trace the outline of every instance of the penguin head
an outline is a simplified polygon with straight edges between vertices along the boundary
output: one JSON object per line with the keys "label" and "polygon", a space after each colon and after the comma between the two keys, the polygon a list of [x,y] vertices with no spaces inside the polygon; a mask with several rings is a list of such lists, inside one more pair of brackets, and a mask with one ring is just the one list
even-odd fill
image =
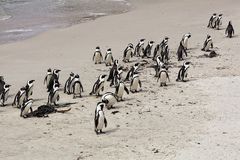
{"label": "penguin head", "polygon": [[29,80],[28,83],[29,85],[34,83],[35,80]]}
{"label": "penguin head", "polygon": [[213,16],[216,16],[218,14],[214,13],[213,12]]}
{"label": "penguin head", "polygon": [[23,86],[21,89],[20,87],[20,92],[25,92],[26,90],[25,86],[24,88]]}
{"label": "penguin head", "polygon": [[211,37],[208,33],[207,38],[207,39],[211,38]]}
{"label": "penguin head", "polygon": [[81,77],[77,74],[76,73],[75,78],[78,78]]}
{"label": "penguin head", "polygon": [[96,50],[100,50],[100,47],[98,46],[97,45]]}
{"label": "penguin head", "polygon": [[119,62],[118,60],[114,60],[114,64],[112,65],[117,66],[118,66]]}
{"label": "penguin head", "polygon": [[11,85],[7,84],[5,84],[4,87],[5,90],[8,90],[9,89]]}
{"label": "penguin head", "polygon": [[130,44],[129,42],[128,47],[133,48],[133,44],[131,42]]}
{"label": "penguin head", "polygon": [[111,48],[109,48],[108,50],[107,48],[107,53],[110,53],[111,52]]}
{"label": "penguin head", "polygon": [[98,45],[95,50],[97,52],[101,51],[100,50],[100,47]]}
{"label": "penguin head", "polygon": [[228,25],[232,25],[232,22],[230,20]]}
{"label": "penguin head", "polygon": [[141,39],[140,42],[144,42],[145,40],[146,39]]}
{"label": "penguin head", "polygon": [[74,77],[74,73],[72,71],[70,74],[71,77]]}
{"label": "penguin head", "polygon": [[49,73],[53,72],[52,71],[50,67],[47,71]]}
{"label": "penguin head", "polygon": [[219,14],[219,17],[222,17],[223,15],[224,14]]}
{"label": "penguin head", "polygon": [[103,101],[104,105],[100,105],[101,109],[102,110],[104,109],[102,108],[106,105],[105,104],[108,104],[110,102],[106,99],[102,99],[102,103]]}
{"label": "penguin head", "polygon": [[105,80],[105,77],[108,75],[103,74],[105,75],[100,75],[99,78],[101,80]]}
{"label": "penguin head", "polygon": [[185,61],[183,65],[185,66],[185,68],[189,68],[191,63],[192,62],[187,61],[186,62]]}
{"label": "penguin head", "polygon": [[149,44],[149,45],[153,45],[154,43],[154,41],[150,41]]}
{"label": "penguin head", "polygon": [[53,72],[54,74],[58,74],[61,70],[57,69],[54,69]]}

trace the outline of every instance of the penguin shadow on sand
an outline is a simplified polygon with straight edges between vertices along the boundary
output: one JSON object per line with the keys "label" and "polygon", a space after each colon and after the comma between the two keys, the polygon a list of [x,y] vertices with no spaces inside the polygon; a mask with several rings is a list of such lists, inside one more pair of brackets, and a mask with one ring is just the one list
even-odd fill
{"label": "penguin shadow on sand", "polygon": [[108,129],[110,130],[105,130],[102,134],[108,135],[115,132],[119,130],[119,128],[117,126],[116,128]]}

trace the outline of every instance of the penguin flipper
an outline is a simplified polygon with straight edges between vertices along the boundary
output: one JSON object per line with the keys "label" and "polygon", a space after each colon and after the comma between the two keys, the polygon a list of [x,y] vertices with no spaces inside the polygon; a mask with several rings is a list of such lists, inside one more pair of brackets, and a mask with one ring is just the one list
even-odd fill
{"label": "penguin flipper", "polygon": [[107,126],[107,121],[105,117],[104,118],[105,129]]}
{"label": "penguin flipper", "polygon": [[139,79],[139,84],[140,88],[142,88],[142,84],[140,80]]}
{"label": "penguin flipper", "polygon": [[98,112],[96,116],[95,114],[95,120],[94,118],[95,126],[95,130],[97,128],[98,124],[99,115]]}
{"label": "penguin flipper", "polygon": [[128,95],[129,93],[129,91],[127,87],[125,86],[124,85],[124,90],[125,90]]}

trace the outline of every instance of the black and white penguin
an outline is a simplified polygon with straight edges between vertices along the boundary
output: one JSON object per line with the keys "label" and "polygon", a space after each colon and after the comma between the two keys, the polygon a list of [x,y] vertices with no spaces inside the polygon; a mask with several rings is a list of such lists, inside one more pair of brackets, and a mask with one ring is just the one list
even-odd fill
{"label": "black and white penguin", "polygon": [[3,86],[4,90],[0,95],[0,101],[3,107],[4,105],[5,107],[5,102],[7,101],[9,96],[8,97],[9,93],[10,87],[12,85],[4,84],[4,88]]}
{"label": "black and white penguin", "polygon": [[27,115],[29,114],[29,110],[31,114],[33,111],[32,107],[33,101],[33,99],[29,99],[27,100],[26,100],[21,108],[21,110],[20,117],[27,118]]}
{"label": "black and white penguin", "polygon": [[208,26],[206,27],[213,28],[214,28],[216,17],[217,19],[217,15],[218,14],[214,13],[213,14],[210,18],[208,24]]}
{"label": "black and white penguin", "polygon": [[169,37],[165,37],[161,43],[160,44],[161,52],[160,53],[162,62],[167,63],[169,59],[169,52],[168,43]]}
{"label": "black and white penguin", "polygon": [[233,34],[234,36],[234,31],[231,21],[229,21],[228,25],[225,31],[225,34],[227,34],[227,37],[232,38]]}
{"label": "black and white penguin", "polygon": [[48,92],[49,92],[53,89],[53,85],[57,83],[59,85],[60,85],[59,82],[59,72],[62,71],[58,69],[54,69],[52,75],[50,79],[49,84],[47,88],[48,88]]}
{"label": "black and white penguin", "polygon": [[33,90],[34,82],[36,80],[29,80],[26,85],[25,87],[26,91],[26,99],[30,99],[28,98],[33,94]]}
{"label": "black and white penguin", "polygon": [[23,105],[26,98],[26,88],[24,87],[22,87],[18,92],[16,95],[12,104],[12,106],[16,106],[17,108],[21,108]]}
{"label": "black and white penguin", "polygon": [[123,81],[120,81],[116,87],[115,94],[117,98],[118,101],[123,101],[123,97],[124,91],[128,94],[129,94],[129,91],[127,87],[126,86]]}
{"label": "black and white penguin", "polygon": [[191,39],[191,33],[186,33],[188,34],[184,34],[181,41],[182,44],[186,51],[188,48],[188,41],[190,37]]}
{"label": "black and white penguin", "polygon": [[74,74],[75,73],[71,72],[68,79],[66,81],[64,87],[64,93],[70,94],[70,85],[71,83],[74,78]]}
{"label": "black and white penguin", "polygon": [[0,76],[0,95],[4,92],[4,88],[5,82],[3,76]]}
{"label": "black and white penguin", "polygon": [[120,68],[119,66],[117,70],[114,74],[114,76],[111,81],[110,86],[110,87],[113,86],[117,86],[119,82],[122,78],[123,68],[121,65]]}
{"label": "black and white penguin", "polygon": [[48,88],[50,80],[52,76],[52,71],[50,67],[47,71],[47,74],[44,79],[44,83],[46,86],[46,88]]}
{"label": "black and white penguin", "polygon": [[134,50],[133,44],[131,43],[130,42],[124,51],[123,56],[123,62],[127,63],[130,62],[130,58],[134,57],[133,56]]}
{"label": "black and white penguin", "polygon": [[105,60],[104,58],[106,66],[111,66],[114,60],[113,57],[112,53],[111,48],[109,48],[106,53],[105,58]]}
{"label": "black and white penguin", "polygon": [[137,72],[138,71],[140,67],[140,63],[135,63],[128,72],[126,76],[125,81],[130,81],[132,79],[134,72]]}
{"label": "black and white penguin", "polygon": [[218,31],[219,30],[221,25],[222,25],[222,15],[224,14],[219,14],[215,22],[215,27]]}
{"label": "black and white penguin", "polygon": [[152,50],[152,49],[154,42],[155,41],[149,41],[149,42],[144,51],[142,58],[146,58],[144,57],[150,58]]}
{"label": "black and white penguin", "polygon": [[130,87],[130,91],[133,93],[138,92],[138,88],[139,86],[141,90],[142,85],[140,80],[138,72],[134,72],[133,77],[131,81]]}
{"label": "black and white penguin", "polygon": [[181,67],[178,73],[178,77],[177,77],[176,81],[179,81],[186,82],[186,79],[184,78],[187,78],[188,74],[187,72],[189,67],[190,67],[190,62],[184,62],[183,66]]}
{"label": "black and white penguin", "polygon": [[205,51],[207,51],[205,52],[210,51],[210,49],[209,51],[210,47],[213,48],[213,43],[212,39],[210,35],[207,35],[207,37],[205,41],[202,49],[200,50]]}
{"label": "black and white penguin", "polygon": [[103,60],[103,57],[99,46],[97,46],[93,56],[93,60],[95,63],[96,64],[101,64]]}
{"label": "black and white penguin", "polygon": [[99,79],[94,83],[92,90],[90,94],[91,95],[95,94],[96,96],[100,96],[100,91],[104,91],[104,88],[106,75],[101,75],[97,78]]}
{"label": "black and white penguin", "polygon": [[104,126],[106,128],[107,126],[107,122],[103,109],[105,107],[105,103],[101,102],[100,101],[97,105],[96,109],[95,110],[95,115],[94,119],[95,129],[96,134],[103,133],[102,130]]}
{"label": "black and white penguin", "polygon": [[73,83],[72,86],[73,94],[73,98],[76,98],[78,95],[81,99],[82,96],[81,93],[84,92],[83,87],[83,86],[80,80],[80,76],[77,74],[76,74],[72,83]]}
{"label": "black and white penguin", "polygon": [[184,53],[187,58],[187,52],[185,48],[181,42],[180,43],[177,51],[178,61],[182,61],[183,59],[183,58]]}
{"label": "black and white penguin", "polygon": [[114,60],[112,68],[110,70],[109,75],[107,79],[107,81],[111,81],[114,77],[117,71],[119,65],[118,61],[119,62],[118,60]]}
{"label": "black and white penguin", "polygon": [[105,93],[102,97],[102,103],[103,101],[106,105],[106,108],[109,109],[113,108],[113,106],[117,101],[118,100],[115,94],[110,92]]}
{"label": "black and white penguin", "polygon": [[160,55],[159,54],[156,58],[156,63],[155,70],[156,72],[155,77],[158,77],[161,69],[165,64],[163,63]]}
{"label": "black and white penguin", "polygon": [[57,101],[61,100],[60,99],[59,92],[59,84],[57,83],[56,82],[53,86],[52,90],[49,92],[47,105],[53,105],[53,103],[56,107],[57,105]]}
{"label": "black and white penguin", "polygon": [[137,45],[136,46],[134,52],[134,56],[141,57],[139,56],[143,55],[144,51],[144,43],[145,39],[141,39]]}
{"label": "black and white penguin", "polygon": [[158,82],[160,78],[160,87],[165,86],[167,86],[167,80],[170,82],[169,74],[168,73],[165,67],[166,66],[163,66],[160,71],[157,81]]}

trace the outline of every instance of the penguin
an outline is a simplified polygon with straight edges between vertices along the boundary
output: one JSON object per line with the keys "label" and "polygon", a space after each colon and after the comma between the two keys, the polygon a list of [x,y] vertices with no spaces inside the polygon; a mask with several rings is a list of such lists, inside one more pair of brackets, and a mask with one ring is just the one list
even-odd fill
{"label": "penguin", "polygon": [[61,100],[60,99],[59,92],[59,84],[57,83],[56,82],[53,86],[52,90],[49,92],[47,105],[52,105],[53,103],[56,107],[57,105],[57,101]]}
{"label": "penguin", "polygon": [[215,27],[218,31],[219,30],[221,25],[222,25],[222,15],[224,14],[219,14],[219,15],[216,19],[215,23]]}
{"label": "penguin", "polygon": [[217,13],[216,15],[216,13],[212,13],[214,14],[210,17],[209,22],[207,27],[210,28],[214,28],[215,21]]}
{"label": "penguin", "polygon": [[105,125],[105,129],[107,126],[107,122],[103,109],[105,107],[105,103],[101,102],[100,101],[97,105],[96,109],[95,110],[95,115],[94,119],[95,129],[96,134],[103,133],[102,130]]}
{"label": "penguin", "polygon": [[161,51],[161,49],[160,44],[157,44],[154,49],[152,61],[153,59],[153,61],[157,59],[155,58],[160,55]]}
{"label": "penguin", "polygon": [[138,72],[134,72],[133,77],[131,81],[130,87],[130,91],[133,93],[138,92],[138,90],[137,90],[139,85],[140,89],[141,89],[142,85],[139,77]]}
{"label": "penguin", "polygon": [[106,66],[111,66],[114,60],[112,54],[111,48],[109,48],[106,53],[105,58],[105,62]]}
{"label": "penguin", "polygon": [[186,82],[185,78],[187,78],[188,72],[187,74],[188,69],[190,66],[190,62],[184,62],[183,66],[181,67],[178,73],[178,77],[177,77],[176,81],[179,81]]}
{"label": "penguin", "polygon": [[25,87],[26,91],[26,99],[30,99],[28,98],[33,94],[33,90],[34,82],[36,80],[29,80],[26,85]]}
{"label": "penguin", "polygon": [[167,63],[169,59],[169,52],[168,43],[169,37],[166,36],[160,44],[161,50],[161,52],[160,53],[162,62]]}
{"label": "penguin", "polygon": [[70,94],[70,85],[72,81],[74,78],[74,74],[75,73],[71,72],[69,77],[65,83],[64,88],[64,93]]}
{"label": "penguin", "polygon": [[128,63],[130,62],[130,58],[134,57],[133,56],[134,48],[132,43],[129,43],[125,50],[124,51],[123,58],[123,62]]}
{"label": "penguin", "polygon": [[111,81],[114,77],[115,73],[116,74],[118,68],[119,62],[118,64],[118,60],[114,60],[112,68],[110,70],[109,75],[107,79],[107,81]]}
{"label": "penguin", "polygon": [[103,91],[104,91],[104,89],[105,79],[106,75],[101,75],[97,78],[99,79],[94,83],[92,90],[90,94],[91,95],[95,94],[96,96],[100,96],[100,90]]}
{"label": "penguin", "polygon": [[178,61],[182,61],[183,59],[183,55],[184,53],[187,58],[187,53],[185,48],[181,42],[180,43],[180,44],[178,48],[177,54],[178,58]]}
{"label": "penguin", "polygon": [[162,66],[166,65],[162,62],[161,58],[162,57],[158,55],[156,58],[156,65],[155,70],[156,72],[155,77],[158,77],[160,71],[162,67]]}
{"label": "penguin", "polygon": [[0,96],[4,91],[4,87],[5,83],[4,78],[3,76],[0,76]]}
{"label": "penguin", "polygon": [[8,98],[10,87],[12,85],[4,84],[4,88],[3,86],[4,90],[0,95],[0,100],[2,104],[2,106],[5,106],[5,102],[9,99]]}
{"label": "penguin", "polygon": [[184,34],[182,38],[181,42],[185,50],[189,49],[188,48],[188,41],[190,37],[191,39],[191,33],[186,33],[188,34]]}
{"label": "penguin", "polygon": [[129,91],[127,87],[126,86],[123,81],[120,81],[116,87],[115,94],[117,98],[117,101],[123,101],[123,96],[124,90],[128,95],[129,93]]}
{"label": "penguin", "polygon": [[213,44],[212,39],[210,35],[207,35],[207,37],[205,41],[202,49],[200,50],[205,51],[207,51],[205,52],[210,51],[210,49],[209,51],[210,47],[213,48]]}
{"label": "penguin", "polygon": [[155,41],[149,41],[149,42],[144,51],[142,58],[146,58],[145,57],[149,58],[151,55],[152,49],[154,42]]}
{"label": "penguin", "polygon": [[27,118],[28,116],[27,115],[29,114],[29,110],[31,114],[33,111],[32,107],[33,101],[33,99],[28,99],[25,103],[24,101],[23,107],[22,105],[21,110],[20,117]]}
{"label": "penguin", "polygon": [[114,76],[111,81],[110,86],[110,87],[115,86],[117,86],[119,82],[122,78],[123,68],[121,65],[114,74]]}
{"label": "penguin", "polygon": [[157,82],[158,82],[160,78],[160,87],[165,86],[167,86],[167,79],[170,83],[170,79],[167,71],[165,67],[166,66],[163,66],[160,71],[159,76],[157,80]]}
{"label": "penguin", "polygon": [[18,108],[21,108],[23,105],[26,98],[26,88],[24,87],[22,87],[18,92],[15,97],[13,102],[12,105],[13,107],[14,105]]}
{"label": "penguin", "polygon": [[54,69],[51,77],[49,81],[49,84],[47,88],[48,88],[48,91],[46,92],[50,92],[53,88],[53,85],[56,83],[60,85],[59,82],[59,72],[62,71],[58,69]]}
{"label": "penguin", "polygon": [[137,45],[136,46],[134,52],[134,56],[141,57],[139,56],[143,55],[144,51],[144,43],[145,39],[141,39]]}
{"label": "penguin", "polygon": [[106,108],[109,109],[113,108],[113,106],[117,101],[118,100],[115,94],[110,92],[105,93],[102,97],[102,103],[103,101],[106,105]]}
{"label": "penguin", "polygon": [[82,84],[80,80],[80,76],[77,74],[76,74],[73,81],[72,88],[73,92],[73,96],[74,100],[78,95],[81,99],[82,96],[81,93],[84,92]]}
{"label": "penguin", "polygon": [[234,36],[234,31],[231,21],[229,21],[228,25],[225,31],[225,34],[227,34],[227,37],[232,38],[233,34]]}
{"label": "penguin", "polygon": [[93,60],[95,63],[96,64],[101,64],[103,59],[103,57],[99,46],[97,46],[93,56]]}
{"label": "penguin", "polygon": [[50,80],[52,76],[52,71],[50,67],[47,71],[47,74],[44,79],[44,83],[46,86],[46,88],[48,88]]}
{"label": "penguin", "polygon": [[128,72],[126,76],[125,81],[130,81],[133,76],[134,72],[137,72],[139,70],[140,64],[141,63],[135,63],[134,66],[132,66],[130,70]]}

